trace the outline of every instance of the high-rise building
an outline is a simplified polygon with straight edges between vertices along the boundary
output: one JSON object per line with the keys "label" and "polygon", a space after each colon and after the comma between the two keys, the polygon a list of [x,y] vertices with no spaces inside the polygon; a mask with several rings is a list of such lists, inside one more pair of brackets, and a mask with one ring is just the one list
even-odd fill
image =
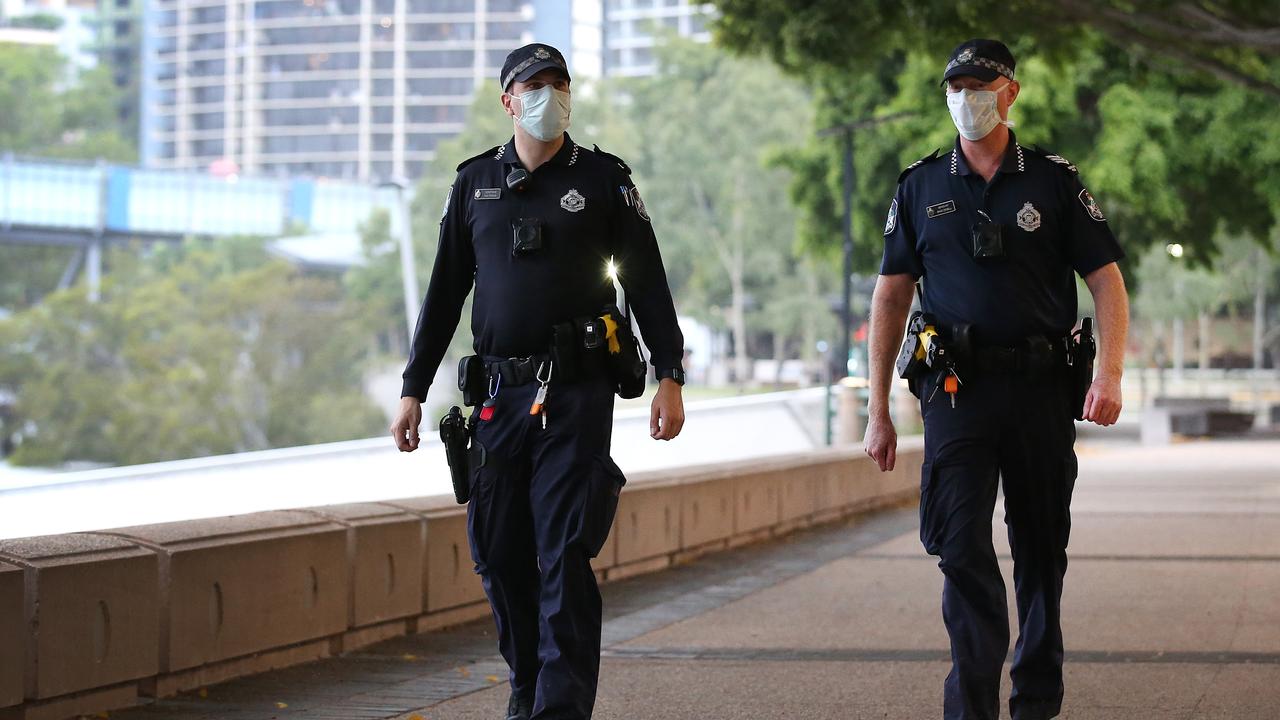
{"label": "high-rise building", "polygon": [[73,83],[79,72],[96,66],[97,58],[94,53],[93,0],[0,0],[0,42],[22,45],[52,47],[66,59],[66,82]]}
{"label": "high-rise building", "polygon": [[233,173],[323,176],[373,181],[419,175],[440,142],[460,132],[477,88],[493,86],[507,52],[535,37],[571,51],[572,0],[147,0],[144,25],[141,149],[145,165]]}
{"label": "high-rise building", "polygon": [[707,25],[714,10],[713,5],[689,0],[603,0],[602,45],[603,74],[609,76],[645,76],[654,74],[657,70],[653,49],[665,32],[707,43],[711,38]]}
{"label": "high-rise building", "polygon": [[142,44],[142,20],[144,0],[98,0],[96,17],[97,31],[97,48],[100,62],[110,66],[115,84],[121,91],[122,99],[119,114],[121,126],[135,132],[138,124],[140,81],[140,55]]}

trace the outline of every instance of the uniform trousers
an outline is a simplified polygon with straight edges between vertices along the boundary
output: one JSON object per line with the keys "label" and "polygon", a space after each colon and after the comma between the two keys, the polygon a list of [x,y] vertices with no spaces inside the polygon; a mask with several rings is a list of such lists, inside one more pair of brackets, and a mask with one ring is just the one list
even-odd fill
{"label": "uniform trousers", "polygon": [[924,379],[921,403],[926,435],[920,506],[920,538],[927,552],[938,557],[943,576],[942,614],[951,642],[952,666],[944,684],[944,717],[948,720],[998,720],[1002,669],[1008,650],[1010,635],[1006,589],[993,547],[992,522],[998,487],[1002,484],[1008,540],[1011,549],[1019,632],[1012,663],[1010,709],[1013,720],[1040,720],[1058,715],[1063,697],[1063,642],[1060,624],[1060,609],[1070,527],[1070,501],[1077,473],[1070,385],[1065,371],[965,376],[953,409],[948,395],[941,388],[930,398],[937,375]]}
{"label": "uniform trousers", "polygon": [[501,653],[509,666],[512,691],[533,703],[533,720],[588,720],[592,714],[598,681],[602,618],[601,598],[590,562],[605,544],[617,507],[618,495],[626,479],[609,455],[613,409],[613,386],[603,378],[571,383],[552,383],[546,401],[547,424],[544,430],[540,417],[528,413],[539,384],[499,387],[492,419],[477,422],[475,440],[485,447],[484,465],[472,468],[472,495],[468,508],[468,531],[472,556],[492,608]]}

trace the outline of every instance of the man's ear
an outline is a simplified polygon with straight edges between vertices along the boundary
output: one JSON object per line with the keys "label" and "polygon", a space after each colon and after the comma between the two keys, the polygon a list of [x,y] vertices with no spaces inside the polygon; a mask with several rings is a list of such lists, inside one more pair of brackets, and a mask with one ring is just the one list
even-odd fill
{"label": "man's ear", "polygon": [[1010,88],[1007,101],[1010,106],[1013,104],[1020,92],[1020,84],[1016,81],[1010,81]]}
{"label": "man's ear", "polygon": [[504,92],[501,96],[501,102],[507,115],[515,118],[515,113],[512,106],[514,99],[510,93]]}

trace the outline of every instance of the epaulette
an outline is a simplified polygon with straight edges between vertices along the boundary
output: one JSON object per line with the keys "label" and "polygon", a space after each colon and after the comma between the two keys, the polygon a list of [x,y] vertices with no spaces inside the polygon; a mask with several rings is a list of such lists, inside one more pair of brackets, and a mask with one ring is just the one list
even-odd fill
{"label": "epaulette", "polygon": [[486,157],[490,157],[495,160],[500,159],[505,151],[505,145],[496,146],[479,154],[465,160],[457,165],[456,170],[460,171],[473,162]]}
{"label": "epaulette", "polygon": [[919,167],[932,161],[938,158],[939,149],[935,149],[932,153],[914,162],[903,170],[898,177],[898,183],[901,183],[906,176]]}
{"label": "epaulette", "polygon": [[1078,168],[1068,160],[1040,146],[1037,145],[1032,148],[1034,152],[1055,163],[1062,166],[1068,170],[1073,174],[1078,174]]}
{"label": "epaulette", "polygon": [[622,159],[617,156],[600,149],[598,145],[593,145],[593,151],[615,162],[623,172],[629,176],[632,172],[630,167]]}

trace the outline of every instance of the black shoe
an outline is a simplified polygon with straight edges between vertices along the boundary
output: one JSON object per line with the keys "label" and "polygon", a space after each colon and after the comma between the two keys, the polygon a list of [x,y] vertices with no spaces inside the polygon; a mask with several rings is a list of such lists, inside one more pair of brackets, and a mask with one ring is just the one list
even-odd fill
{"label": "black shoe", "polygon": [[504,720],[531,720],[533,702],[529,699],[519,697],[514,691],[510,697],[506,716]]}

